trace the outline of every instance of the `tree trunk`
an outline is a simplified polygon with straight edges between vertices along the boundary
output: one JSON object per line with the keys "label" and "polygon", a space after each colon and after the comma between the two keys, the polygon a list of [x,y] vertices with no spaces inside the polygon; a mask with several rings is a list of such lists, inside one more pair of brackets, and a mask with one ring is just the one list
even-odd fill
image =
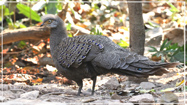
{"label": "tree trunk", "polygon": [[[132,52],[135,52],[142,55],[144,54],[144,50],[145,36],[145,32],[143,20],[142,13],[142,3],[137,2],[137,3],[134,1],[142,1],[140,0],[127,0],[128,2],[129,13],[130,29],[130,48]],[[135,2],[130,2],[133,1]]]}
{"label": "tree trunk", "polygon": [[[141,0],[127,0],[128,2],[129,15],[130,29],[130,49],[131,51],[139,54],[142,55],[144,54],[144,50],[145,38],[145,32],[143,20],[142,13],[142,3],[140,3]],[[128,80],[132,82],[130,83],[138,83],[138,84],[144,81],[148,81],[148,78],[141,78],[133,77],[129,77]],[[135,1],[139,1],[137,2],[136,3]],[[133,1],[135,2],[131,2],[132,1]]]}

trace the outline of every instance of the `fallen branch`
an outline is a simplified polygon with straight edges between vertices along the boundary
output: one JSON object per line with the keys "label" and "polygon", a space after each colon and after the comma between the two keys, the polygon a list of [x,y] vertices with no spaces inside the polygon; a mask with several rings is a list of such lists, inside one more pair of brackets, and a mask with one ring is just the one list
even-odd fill
{"label": "fallen branch", "polygon": [[[71,25],[71,30],[77,34],[75,35],[79,35],[90,34],[90,31],[86,29],[75,25]],[[78,30],[78,34],[77,32]]]}
{"label": "fallen branch", "polygon": [[[3,44],[7,44],[18,41],[31,39],[35,40],[39,40],[49,38],[50,34],[50,29],[46,27],[28,27],[28,28],[13,30],[11,30],[3,32]],[[71,29],[73,32],[77,32],[79,29],[79,31],[78,35],[85,34],[90,34],[90,31],[81,27],[74,25],[73,26],[72,24]],[[0,39],[0,41],[0,46],[2,43]],[[2,32],[0,38],[1,39],[2,37]]]}
{"label": "fallen branch", "polygon": [[[7,44],[18,41],[23,40],[33,39],[34,40],[39,40],[48,38],[50,35],[50,29],[46,27],[31,27],[27,28],[21,29],[6,31],[2,33],[4,34],[1,33],[0,40],[2,37],[3,34],[3,44]],[[0,45],[2,44],[1,40],[0,41]]]}

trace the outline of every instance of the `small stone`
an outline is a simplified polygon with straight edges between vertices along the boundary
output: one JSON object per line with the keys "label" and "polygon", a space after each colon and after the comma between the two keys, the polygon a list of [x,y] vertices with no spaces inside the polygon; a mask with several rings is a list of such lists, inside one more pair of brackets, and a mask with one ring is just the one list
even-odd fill
{"label": "small stone", "polygon": [[150,82],[141,82],[140,84],[140,88],[141,87],[144,89],[148,89],[146,90],[152,89],[156,86],[152,83]]}
{"label": "small stone", "polygon": [[117,79],[113,77],[114,78],[112,78],[105,83],[104,86],[108,89],[113,90],[117,89],[120,85]]}
{"label": "small stone", "polygon": [[88,87],[87,92],[92,92],[92,90],[93,89],[89,88]]}
{"label": "small stone", "polygon": [[128,100],[130,101],[128,102],[139,103],[150,103],[154,102],[154,97],[150,94],[141,94],[143,95],[138,95],[134,96]]}
{"label": "small stone", "polygon": [[159,46],[161,42],[162,38],[162,35],[160,35],[149,39],[145,44],[145,46]]}
{"label": "small stone", "polygon": [[128,79],[128,81],[131,81],[128,83],[133,84],[140,84],[142,82],[148,82],[148,78],[140,78],[132,76],[129,76]]}
{"label": "small stone", "polygon": [[138,86],[138,84],[129,84],[131,85],[124,90],[132,91],[135,90]]}
{"label": "small stone", "polygon": [[[11,91],[9,90],[5,91],[3,91],[3,95],[4,95],[6,99],[14,99],[19,97],[20,95],[18,91],[15,95],[14,91],[13,93],[11,89]],[[1,92],[0,91],[0,93],[1,93]]]}
{"label": "small stone", "polygon": [[4,102],[6,98],[4,96],[0,96],[0,102]]}
{"label": "small stone", "polygon": [[113,94],[111,97],[111,99],[120,99],[122,98],[118,95],[117,94]]}
{"label": "small stone", "polygon": [[39,64],[45,66],[43,65],[47,65],[47,64],[52,66],[56,66],[55,65],[52,59],[53,58],[48,57],[43,57],[39,60]]}
{"label": "small stone", "polygon": [[17,83],[13,83],[15,84],[11,86],[10,89],[23,89],[23,88],[28,86],[24,81],[23,83],[15,82]]}
{"label": "small stone", "polygon": [[92,98],[88,98],[90,99],[86,99],[82,100],[82,103],[87,103],[92,102],[98,99]]}
{"label": "small stone", "polygon": [[20,98],[25,99],[36,99],[39,95],[39,91],[29,91],[31,92],[24,93],[20,95]]}
{"label": "small stone", "polygon": [[72,89],[65,89],[64,92],[64,94],[71,95],[77,95],[77,91]]}
{"label": "small stone", "polygon": [[160,98],[160,102],[163,103],[173,103],[171,102],[175,103],[178,103],[179,102],[178,99],[177,95],[173,94],[175,93],[170,92],[166,92],[163,94],[162,95]]}
{"label": "small stone", "polygon": [[184,29],[180,28],[175,28],[173,29],[168,32],[163,36],[163,40],[162,41],[166,40],[167,39],[172,41],[172,45],[174,43],[178,43],[179,47],[180,46],[184,45]]}
{"label": "small stone", "polygon": [[145,45],[148,46],[156,46],[160,45],[160,43],[162,39],[163,29],[160,27],[156,28],[154,28],[150,30],[148,30],[145,34],[146,37],[145,42],[146,42]]}
{"label": "small stone", "polygon": [[9,85],[7,84],[0,84],[0,88],[1,86],[0,90],[6,91],[4,90],[9,90]]}
{"label": "small stone", "polygon": [[128,85],[130,84],[129,81],[123,81],[125,82],[121,82],[120,85],[122,89],[124,89],[130,86]]}
{"label": "small stone", "polygon": [[27,85],[24,81],[23,83],[16,82],[14,85],[24,86]]}

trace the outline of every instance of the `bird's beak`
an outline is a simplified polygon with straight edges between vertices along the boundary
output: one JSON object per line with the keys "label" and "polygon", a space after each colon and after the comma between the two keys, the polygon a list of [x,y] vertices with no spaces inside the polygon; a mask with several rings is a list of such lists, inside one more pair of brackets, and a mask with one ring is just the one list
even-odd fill
{"label": "bird's beak", "polygon": [[41,27],[45,24],[43,23],[39,26]]}

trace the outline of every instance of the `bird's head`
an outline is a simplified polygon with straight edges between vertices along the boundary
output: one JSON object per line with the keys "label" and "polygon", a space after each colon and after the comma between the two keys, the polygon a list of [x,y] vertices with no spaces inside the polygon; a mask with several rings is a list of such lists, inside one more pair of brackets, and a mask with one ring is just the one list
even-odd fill
{"label": "bird's head", "polygon": [[62,23],[62,21],[60,17],[50,14],[48,14],[46,15],[41,18],[43,22],[41,25],[42,26],[46,26],[50,28],[55,28],[59,25],[58,24]]}

